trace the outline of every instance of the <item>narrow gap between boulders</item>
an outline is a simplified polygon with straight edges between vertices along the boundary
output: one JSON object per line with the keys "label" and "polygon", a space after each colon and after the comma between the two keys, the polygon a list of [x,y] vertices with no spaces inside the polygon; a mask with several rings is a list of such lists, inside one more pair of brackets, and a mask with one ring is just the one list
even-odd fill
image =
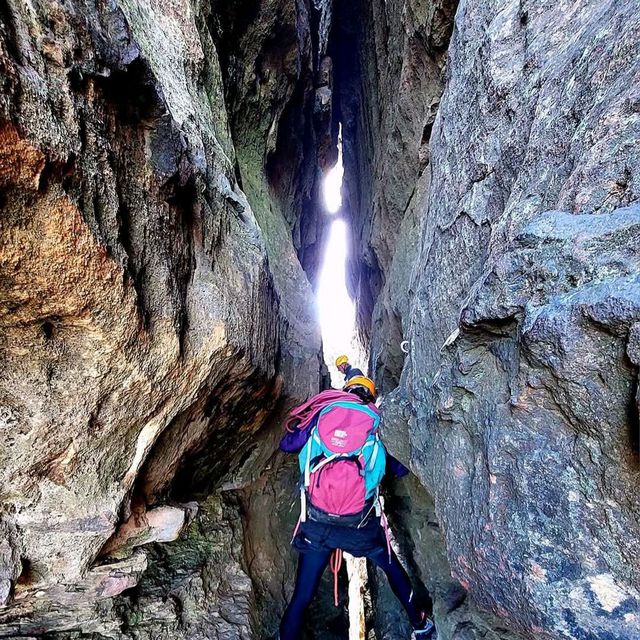
{"label": "narrow gap between boulders", "polygon": [[[356,334],[355,307],[346,287],[346,265],[350,228],[342,207],[342,184],[344,172],[342,160],[341,128],[339,125],[338,146],[338,160],[325,176],[322,190],[324,210],[332,219],[322,261],[317,292],[317,307],[322,336],[325,362],[331,373],[333,387],[341,388],[342,376],[335,366],[335,360],[339,355],[348,354],[352,362],[363,368],[366,361],[363,347],[359,344]],[[366,559],[345,555],[348,591],[349,640],[363,640],[366,634],[365,615],[365,596],[367,588],[367,578]]]}

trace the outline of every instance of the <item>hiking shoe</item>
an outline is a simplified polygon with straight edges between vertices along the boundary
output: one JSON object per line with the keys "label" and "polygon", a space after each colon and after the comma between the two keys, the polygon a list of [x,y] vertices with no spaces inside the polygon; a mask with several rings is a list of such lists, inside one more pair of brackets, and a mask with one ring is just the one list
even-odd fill
{"label": "hiking shoe", "polygon": [[437,632],[433,620],[426,616],[424,621],[419,628],[414,628],[412,635],[412,640],[437,640]]}

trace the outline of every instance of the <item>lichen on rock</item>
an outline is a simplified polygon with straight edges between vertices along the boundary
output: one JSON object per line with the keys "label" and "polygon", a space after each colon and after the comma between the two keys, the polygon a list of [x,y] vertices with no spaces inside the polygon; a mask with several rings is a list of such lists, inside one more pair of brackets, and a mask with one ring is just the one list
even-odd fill
{"label": "lichen on rock", "polygon": [[[428,151],[425,173],[402,184],[411,197],[407,207],[389,206],[387,193],[399,194],[371,176],[414,171],[420,160],[417,137],[398,160],[398,135],[377,126],[394,114],[408,114],[414,130],[431,116],[426,105],[411,113],[425,91],[412,85],[423,80],[410,74],[400,91],[380,91],[375,85],[389,86],[388,69],[418,23],[407,2],[405,12],[386,12],[372,3],[365,25],[386,24],[388,28],[370,45],[374,29],[365,28],[361,47],[379,61],[360,70],[363,100],[354,106],[365,128],[355,132],[346,175],[355,183],[352,211],[362,246],[354,256],[353,288],[365,298],[358,301],[363,335],[370,337],[371,365],[385,391],[385,436],[395,452],[410,465],[433,500],[452,572],[476,606],[493,613],[510,632],[525,638],[635,638],[640,636],[637,615],[640,577],[632,560],[639,551],[637,364],[633,345],[638,312],[637,141],[638,133],[634,79],[638,72],[638,13],[622,3],[525,3],[507,1],[458,4],[442,82],[431,85],[442,93],[434,120],[425,134]],[[385,105],[377,119],[363,117],[379,102],[365,99],[376,90]],[[378,272],[378,286],[367,292],[370,270]],[[372,143],[379,160],[366,166]],[[354,104],[348,88],[339,99]],[[406,357],[398,347],[406,340]],[[421,29],[423,43],[431,32]]]}

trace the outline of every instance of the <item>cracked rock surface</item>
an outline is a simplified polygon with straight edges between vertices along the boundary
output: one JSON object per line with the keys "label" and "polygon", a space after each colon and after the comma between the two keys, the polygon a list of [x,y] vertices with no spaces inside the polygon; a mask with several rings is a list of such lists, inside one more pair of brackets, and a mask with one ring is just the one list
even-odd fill
{"label": "cracked rock surface", "polygon": [[[638,137],[639,16],[632,4],[613,2],[530,2],[465,0],[457,5],[444,73],[431,91],[441,90],[435,119],[423,99],[425,75],[411,73],[404,45],[416,29],[422,43],[429,41],[433,24],[424,21],[423,3],[371,3],[369,24],[384,24],[386,29],[366,29],[361,46],[372,55],[360,72],[360,96],[377,91],[383,100],[378,112],[347,89],[340,100],[355,107],[363,126],[351,136],[352,153],[345,170],[357,186],[349,188],[352,213],[363,247],[354,251],[352,285],[365,299],[359,299],[361,330],[370,340],[371,366],[386,394],[385,435],[393,451],[410,465],[433,501],[451,572],[475,606],[496,616],[502,630],[525,638],[623,640],[640,639],[640,576],[637,563],[640,539],[637,330],[639,317]],[[435,604],[444,638],[494,637],[473,620],[465,627],[451,628]],[[385,177],[403,173],[411,179],[400,180],[409,200],[391,204]],[[386,73],[400,54],[403,64],[399,91],[389,91]],[[417,131],[431,119],[426,156],[421,156]],[[428,542],[416,539],[414,557],[426,557]],[[387,121],[405,116],[412,125],[388,129]],[[372,269],[379,285],[366,292]],[[426,52],[432,63],[439,59],[433,45]],[[413,490],[416,508],[427,499]],[[399,349],[400,341],[407,340],[408,356]]]}
{"label": "cracked rock surface", "polygon": [[[313,7],[268,0],[253,3],[264,31],[241,37],[247,25],[233,23],[233,8],[202,2],[143,0],[9,2],[0,7],[0,429],[0,636],[35,636],[55,632],[113,638],[130,637],[245,637],[256,625],[254,585],[244,559],[243,513],[223,503],[218,488],[244,465],[250,466],[236,490],[257,481],[275,449],[274,438],[262,439],[265,425],[275,423],[286,407],[320,389],[320,335],[309,303],[311,288],[299,259],[312,273],[314,249],[323,231],[309,213],[302,235],[294,201],[310,200],[318,170],[317,150],[330,132],[313,126],[314,74],[319,67],[310,25]],[[294,121],[306,127],[308,144],[298,154],[283,146]],[[269,577],[282,589],[292,557],[288,553]],[[168,604],[149,595],[164,571]],[[274,23],[290,36],[275,46],[268,36]],[[243,59],[243,79],[233,77],[233,60]],[[288,502],[291,479],[288,475],[280,497]],[[204,509],[198,516],[190,501],[196,494]],[[137,611],[144,611],[145,624],[133,624]]]}

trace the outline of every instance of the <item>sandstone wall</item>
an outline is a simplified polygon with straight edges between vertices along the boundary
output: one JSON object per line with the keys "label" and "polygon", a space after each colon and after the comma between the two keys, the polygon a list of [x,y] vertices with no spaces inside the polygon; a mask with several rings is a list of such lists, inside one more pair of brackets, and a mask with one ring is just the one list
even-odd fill
{"label": "sandstone wall", "polygon": [[[255,14],[272,16],[261,37],[247,36],[255,50],[247,52],[232,21],[233,9],[196,1],[10,2],[0,6],[0,347],[0,497],[0,636],[35,634],[61,630],[123,638],[160,574],[179,582],[180,549],[187,549],[183,579],[168,608],[148,596],[152,626],[134,637],[214,637],[244,637],[255,622],[253,585],[245,560],[241,512],[223,504],[216,488],[241,465],[250,466],[243,483],[255,481],[275,448],[272,437],[254,466],[255,433],[281,416],[286,405],[317,390],[320,383],[319,333],[310,303],[311,289],[298,258],[306,252],[309,271],[322,226],[309,221],[303,240],[291,240],[300,220],[291,213],[302,196],[267,177],[267,165],[278,165],[282,181],[306,170],[304,193],[313,193],[320,145],[314,138],[288,165],[281,130],[291,118],[311,119],[315,102],[314,75],[319,53],[313,54],[311,5],[267,1],[254,3]],[[141,542],[172,540],[195,514],[189,501],[197,490],[205,507],[175,551],[156,549],[147,557]],[[112,599],[137,583],[148,566],[151,575],[132,601]],[[232,620],[207,627],[204,620],[228,608],[228,597],[235,602]],[[269,51],[271,27],[276,23],[289,37]],[[191,623],[179,622],[189,599],[206,599],[193,609]],[[244,56],[243,79],[233,78],[231,61]],[[249,105],[260,119],[241,113],[238,104]],[[228,565],[219,565],[217,553],[229,555]],[[203,557],[193,561],[194,547]]]}

